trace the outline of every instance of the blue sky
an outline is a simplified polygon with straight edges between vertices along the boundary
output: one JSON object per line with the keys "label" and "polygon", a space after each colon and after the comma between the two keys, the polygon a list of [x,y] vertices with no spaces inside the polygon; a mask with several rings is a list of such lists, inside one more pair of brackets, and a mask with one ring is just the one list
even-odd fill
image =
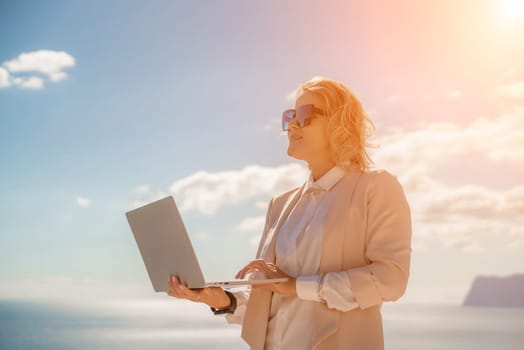
{"label": "blue sky", "polygon": [[[8,75],[9,86],[0,87],[0,248],[0,279],[4,286],[0,296],[12,296],[14,290],[35,280],[62,281],[65,294],[78,279],[104,285],[138,284],[150,293],[146,273],[124,215],[126,210],[171,193],[185,208],[183,214],[208,278],[229,278],[254,255],[261,222],[269,198],[306,180],[306,164],[286,156],[287,138],[280,133],[280,112],[295,103],[287,97],[297,85],[319,74],[345,82],[360,99],[377,126],[377,140],[382,148],[375,152],[376,168],[385,168],[399,176],[414,211],[414,255],[412,300],[431,288],[436,301],[449,294],[452,301],[459,301],[473,277],[483,273],[509,274],[524,270],[520,257],[524,245],[522,167],[524,101],[524,47],[518,39],[522,34],[522,9],[515,5],[509,14],[499,2],[445,1],[426,2],[354,2],[286,1],[208,1],[12,2],[0,4],[0,65]],[[23,53],[33,55],[40,50],[67,53],[75,62],[58,70],[68,75],[54,82],[41,70],[16,71],[8,62],[18,61]],[[32,77],[43,79],[41,88],[25,88],[15,80]]]}

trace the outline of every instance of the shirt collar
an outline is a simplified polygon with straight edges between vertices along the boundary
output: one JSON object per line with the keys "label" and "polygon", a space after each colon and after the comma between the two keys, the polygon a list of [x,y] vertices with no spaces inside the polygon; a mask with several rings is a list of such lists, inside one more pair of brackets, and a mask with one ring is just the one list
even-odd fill
{"label": "shirt collar", "polygon": [[307,192],[310,188],[313,190],[328,191],[340,180],[341,180],[345,173],[344,169],[338,166],[333,167],[316,181],[314,181],[312,174],[310,169],[309,175],[304,187],[303,193]]}

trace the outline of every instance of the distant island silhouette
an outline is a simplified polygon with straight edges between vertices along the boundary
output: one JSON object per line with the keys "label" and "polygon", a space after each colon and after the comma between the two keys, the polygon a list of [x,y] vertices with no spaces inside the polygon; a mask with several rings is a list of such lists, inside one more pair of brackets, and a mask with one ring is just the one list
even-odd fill
{"label": "distant island silhouette", "polygon": [[506,277],[492,276],[479,276],[475,278],[470,290],[463,303],[463,306],[475,306],[498,307],[509,307],[524,308],[524,274],[514,274]]}

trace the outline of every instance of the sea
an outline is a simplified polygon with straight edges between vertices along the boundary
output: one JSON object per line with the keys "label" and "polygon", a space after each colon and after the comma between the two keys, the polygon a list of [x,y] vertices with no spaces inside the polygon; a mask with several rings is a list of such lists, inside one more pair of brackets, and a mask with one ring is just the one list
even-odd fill
{"label": "sea", "polygon": [[[209,349],[238,350],[249,349],[240,337],[240,326],[227,323],[223,316],[214,316],[206,306],[172,298],[166,299],[139,299],[87,302],[80,299],[75,302],[11,300],[0,301],[0,350],[58,350],[67,349],[90,350],[115,349],[138,350],[165,349],[176,350]],[[389,350],[431,350],[435,349],[450,350],[485,350],[490,349],[524,350],[524,309],[510,308],[476,307],[441,304],[432,305],[418,304],[384,303],[382,308],[385,348]]]}

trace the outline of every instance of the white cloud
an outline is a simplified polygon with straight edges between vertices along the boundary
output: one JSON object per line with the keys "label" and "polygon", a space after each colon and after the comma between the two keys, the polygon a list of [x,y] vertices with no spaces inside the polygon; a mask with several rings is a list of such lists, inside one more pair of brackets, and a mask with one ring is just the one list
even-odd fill
{"label": "white cloud", "polygon": [[391,95],[387,97],[385,101],[388,103],[395,103],[401,100],[401,96],[399,95]]}
{"label": "white cloud", "polygon": [[49,74],[49,77],[51,81],[56,82],[60,81],[66,78],[67,76],[68,75],[64,72],[60,72],[62,71],[58,72],[54,72]]}
{"label": "white cloud", "polygon": [[513,66],[506,69],[506,70],[502,72],[501,77],[501,79],[505,80],[509,79],[513,77],[519,73],[520,69],[518,66]]}
{"label": "white cloud", "polygon": [[13,83],[18,86],[19,86],[24,89],[39,90],[43,88],[44,84],[44,82],[42,78],[34,76],[29,76],[31,77],[23,78],[17,77],[13,78]]}
{"label": "white cloud", "polygon": [[[435,91],[431,94],[427,93],[428,94],[419,95],[422,100],[426,102],[432,101],[444,97],[448,99],[457,99],[463,96],[463,92],[457,89],[443,89],[445,90]],[[391,98],[395,101],[399,100],[398,99],[398,96],[394,94]]]}
{"label": "white cloud", "polygon": [[262,232],[261,232],[258,234],[253,236],[250,240],[250,245],[255,247],[259,245],[262,234]]}
{"label": "white cloud", "polygon": [[267,201],[256,201],[254,205],[255,205],[255,207],[262,209],[267,209],[269,204]]}
{"label": "white cloud", "polygon": [[504,191],[493,190],[482,186],[463,185],[459,186],[446,186],[434,180],[430,180],[433,186],[415,186],[411,193],[405,187],[412,212],[413,230],[414,234],[413,245],[418,251],[425,251],[428,247],[432,247],[437,243],[444,247],[457,249],[469,253],[477,253],[485,251],[489,248],[481,243],[484,238],[496,237],[500,248],[508,248],[517,247],[524,238],[524,186],[517,186]]}
{"label": "white cloud", "polygon": [[91,200],[88,198],[80,196],[77,196],[76,198],[76,202],[78,206],[87,208],[91,206]]}
{"label": "white cloud", "polygon": [[16,59],[15,59],[4,62],[3,66],[13,73],[22,72],[38,72],[46,75],[51,79],[56,81],[61,80],[67,76],[62,70],[65,68],[73,67],[76,63],[74,57],[63,51],[39,50],[20,54]]}
{"label": "white cloud", "polygon": [[[266,218],[265,213],[264,215],[253,217],[249,217],[242,220],[235,228],[236,230],[251,233],[252,235],[249,241],[250,246],[258,246],[262,235],[265,223]],[[265,206],[267,209],[267,202]]]}
{"label": "white cloud", "polygon": [[[0,72],[0,87],[2,87],[2,80],[5,76],[6,69],[13,75],[12,84],[27,89],[42,89],[44,86],[44,79],[38,75],[20,76],[15,75],[18,73],[28,73],[28,72],[41,74],[47,77],[51,82],[57,82],[66,78],[67,74],[62,70],[75,66],[76,62],[74,57],[68,53],[63,51],[43,50],[21,53],[17,58],[3,62]],[[4,86],[10,86],[4,84]]]}
{"label": "white cloud", "polygon": [[524,186],[518,186],[505,191],[494,191],[482,186],[464,185],[465,186],[449,187],[440,186],[438,189],[435,189],[428,204],[423,209],[425,215],[424,220],[429,221],[442,220],[445,215],[450,218],[454,216],[488,219],[493,220],[524,219]]}
{"label": "white cloud", "polygon": [[205,232],[199,232],[194,235],[197,239],[201,241],[206,240],[210,237],[209,233]]}
{"label": "white cloud", "polygon": [[149,192],[150,190],[150,185],[146,184],[144,184],[136,187],[134,187],[136,188],[132,191],[138,194],[145,194]]}
{"label": "white cloud", "polygon": [[9,72],[5,69],[1,67],[0,68],[0,88],[9,87],[11,84],[9,80]]}
{"label": "white cloud", "polygon": [[524,248],[524,235],[520,236],[522,237],[518,237],[509,243],[508,246],[511,249],[518,250],[522,249],[523,246]]}
{"label": "white cloud", "polygon": [[485,252],[487,249],[478,245],[479,244],[473,243],[474,244],[470,244],[462,248],[464,252],[473,253],[478,253]]}
{"label": "white cloud", "polygon": [[456,99],[462,96],[463,94],[460,90],[452,89],[447,89],[449,90],[445,90],[444,92],[447,97],[451,99]]}
{"label": "white cloud", "polygon": [[263,216],[249,217],[242,220],[235,228],[235,229],[239,231],[254,232],[262,232],[265,224],[265,220],[266,218],[264,214]]}
{"label": "white cloud", "polygon": [[301,184],[307,177],[307,168],[303,165],[293,163],[274,167],[265,167],[257,165],[251,165],[239,170],[233,170],[211,173],[204,171],[199,171],[185,178],[178,180],[171,185],[169,191],[174,194],[181,211],[188,210],[197,210],[207,215],[212,215],[222,206],[240,203],[262,195],[271,196],[286,191]]}
{"label": "white cloud", "polygon": [[294,89],[288,93],[285,97],[285,101],[290,102],[294,104],[296,99],[297,89]]}
{"label": "white cloud", "polygon": [[[370,117],[372,118],[375,117],[376,113],[377,113],[376,109],[365,109],[365,113]],[[376,121],[374,121],[376,126],[378,126]]]}
{"label": "white cloud", "polygon": [[394,170],[406,177],[428,174],[432,170],[444,164],[454,157],[475,154],[485,155],[488,159],[496,161],[506,161],[521,165],[524,161],[524,108],[522,107],[512,112],[490,119],[483,117],[477,118],[464,127],[451,122],[436,122],[419,124],[417,129],[410,131],[397,129],[382,137],[378,138],[374,142],[384,146],[373,155],[374,161],[382,167]]}
{"label": "white cloud", "polygon": [[[449,186],[442,183],[431,174],[434,170],[444,168],[448,162],[460,156],[480,155],[494,162],[501,161],[513,163],[520,166],[524,161],[524,107],[493,118],[480,117],[463,126],[449,122],[420,124],[415,130],[406,131],[398,128],[375,141],[382,146],[372,157],[379,168],[385,168],[398,175],[408,198],[412,212],[414,229],[413,247],[422,252],[437,243],[447,248],[458,249],[466,253],[481,253],[490,248],[486,245],[490,237],[498,237],[500,247],[517,247],[524,236],[524,192],[524,186],[517,186],[504,190],[492,189],[485,186],[463,185]],[[491,162],[485,166],[494,166]]]}
{"label": "white cloud", "polygon": [[500,86],[495,89],[495,93],[497,96],[514,98],[516,99],[520,99],[524,97],[524,80],[522,81],[513,83]]}
{"label": "white cloud", "polygon": [[269,122],[263,126],[263,130],[273,132],[271,131],[277,130],[281,131],[281,119],[277,118],[271,118],[270,122]]}

